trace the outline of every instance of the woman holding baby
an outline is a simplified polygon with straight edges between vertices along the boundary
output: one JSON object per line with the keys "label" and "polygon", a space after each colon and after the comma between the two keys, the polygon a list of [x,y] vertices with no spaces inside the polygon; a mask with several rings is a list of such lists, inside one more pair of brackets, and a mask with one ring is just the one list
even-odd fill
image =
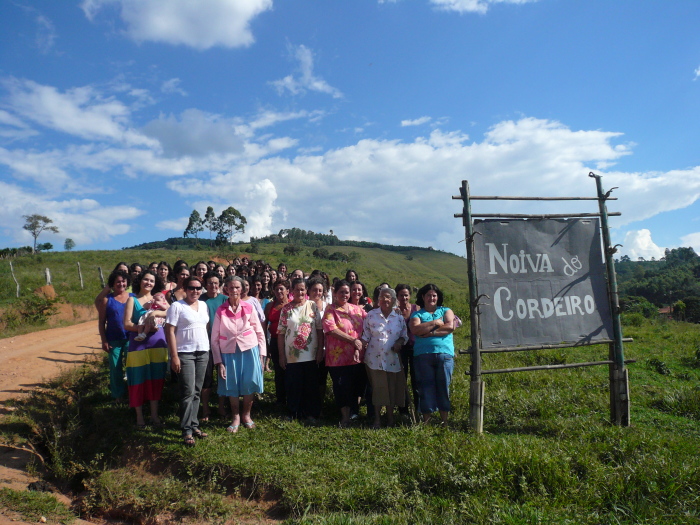
{"label": "woman holding baby", "polygon": [[[148,270],[140,275],[138,280],[132,284],[134,296],[128,298],[124,310],[123,326],[129,334],[129,344],[126,362],[127,381],[130,407],[135,408],[137,428],[145,428],[143,406],[145,402],[149,402],[151,423],[155,426],[162,425],[158,416],[158,403],[161,398],[168,362],[168,351],[164,330],[155,320],[165,318],[166,310],[152,309],[156,303],[153,296],[162,290],[162,282],[152,271]],[[139,332],[139,322],[145,315],[152,318],[144,332],[146,336],[141,340],[137,339]]]}

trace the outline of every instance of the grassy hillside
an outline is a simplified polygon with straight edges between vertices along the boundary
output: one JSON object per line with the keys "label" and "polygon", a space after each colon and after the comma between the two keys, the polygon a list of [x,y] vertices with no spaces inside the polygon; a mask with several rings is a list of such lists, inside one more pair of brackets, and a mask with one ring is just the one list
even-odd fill
{"label": "grassy hillside", "polygon": [[[400,253],[374,248],[346,247],[328,247],[329,251],[354,252],[359,253],[359,258],[351,263],[329,261],[315,258],[311,254],[315,248],[304,248],[298,256],[283,255],[284,244],[260,245],[260,253],[248,255],[254,259],[262,259],[276,267],[281,262],[285,262],[290,270],[298,267],[308,272],[314,269],[321,269],[333,276],[343,277],[348,268],[353,267],[370,290],[382,281],[386,281],[393,285],[408,280],[412,286],[421,286],[428,282],[435,282],[448,293],[458,295],[467,293],[466,259],[442,252],[421,250]],[[247,254],[237,250],[235,245],[234,250],[224,253],[214,250],[145,250],[85,251],[44,253],[12,260],[16,277],[20,284],[22,294],[27,294],[45,284],[44,268],[50,268],[54,287],[59,296],[72,304],[90,304],[101,289],[97,267],[102,267],[105,278],[118,262],[149,264],[153,261],[167,260],[171,265],[178,259],[184,259],[190,264],[230,254]],[[10,274],[10,260],[0,260],[0,307],[14,301],[16,286]],[[81,291],[77,266],[78,261],[81,265],[85,288]]]}

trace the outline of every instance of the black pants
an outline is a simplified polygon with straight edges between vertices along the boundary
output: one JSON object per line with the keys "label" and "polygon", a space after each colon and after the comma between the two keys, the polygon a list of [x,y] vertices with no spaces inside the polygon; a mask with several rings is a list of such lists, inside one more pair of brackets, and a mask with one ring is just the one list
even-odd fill
{"label": "black pants", "polygon": [[320,398],[318,384],[318,364],[314,361],[308,361],[299,363],[288,363],[285,372],[285,383],[287,398],[287,405],[290,411],[292,417],[300,419],[307,417],[311,417],[318,418],[320,414]]}
{"label": "black pants", "polygon": [[268,351],[268,354],[273,364],[276,399],[278,404],[286,404],[287,396],[286,397],[285,378],[285,370],[281,368],[279,361],[279,355],[277,337],[273,336],[271,339]]}

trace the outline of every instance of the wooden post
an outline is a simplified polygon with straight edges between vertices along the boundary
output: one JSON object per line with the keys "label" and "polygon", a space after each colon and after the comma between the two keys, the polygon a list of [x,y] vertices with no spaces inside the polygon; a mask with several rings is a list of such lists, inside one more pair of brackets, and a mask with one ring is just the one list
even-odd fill
{"label": "wooden post", "polygon": [[474,250],[474,236],[472,220],[469,187],[467,181],[462,181],[460,192],[463,202],[463,224],[465,228],[468,266],[469,292],[471,340],[470,393],[470,424],[473,431],[479,434],[483,433],[484,392],[485,388],[481,375],[481,360],[478,318],[478,293],[474,263],[475,259]]}
{"label": "wooden post", "polygon": [[101,288],[104,288],[105,286],[105,282],[102,269],[101,267],[98,267],[99,276],[101,284]]}
{"label": "wooden post", "polygon": [[613,342],[610,349],[610,356],[614,364],[610,365],[609,373],[611,406],[610,410],[611,422],[616,425],[625,426],[630,426],[630,412],[628,374],[625,364],[622,330],[621,326],[619,301],[613,255],[614,251],[610,238],[607,207],[605,202],[609,196],[611,189],[607,194],[603,192],[602,183],[602,177],[591,172],[589,176],[595,179],[596,183],[601,221],[601,226],[607,274],[609,301],[611,310],[613,329]]}
{"label": "wooden post", "polygon": [[49,269],[48,266],[45,270],[46,285],[51,285],[51,274]]}
{"label": "wooden post", "polygon": [[80,282],[81,289],[84,289],[84,285],[83,278],[81,270],[80,262],[77,262],[78,271]]}
{"label": "wooden post", "polygon": [[13,261],[9,261],[10,268],[12,277],[16,284],[16,297],[19,298],[20,296],[20,286],[15,276],[13,267],[12,262]]}

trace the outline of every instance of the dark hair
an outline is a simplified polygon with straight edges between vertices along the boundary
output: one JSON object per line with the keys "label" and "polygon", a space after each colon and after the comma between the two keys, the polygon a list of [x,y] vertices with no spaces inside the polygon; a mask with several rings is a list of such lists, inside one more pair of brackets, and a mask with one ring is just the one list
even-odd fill
{"label": "dark hair", "polygon": [[304,284],[305,288],[307,287],[306,280],[303,278],[294,278],[291,282],[291,287],[292,291],[298,284]]}
{"label": "dark hair", "polygon": [[398,297],[398,293],[403,290],[406,289],[411,293],[412,293],[412,289],[409,284],[400,283],[399,284],[398,283],[394,289]]}
{"label": "dark hair", "polygon": [[442,306],[443,302],[443,294],[439,288],[434,284],[429,283],[422,287],[417,293],[416,304],[422,308],[425,306],[423,296],[430,291],[435,291],[438,297],[437,306]]}
{"label": "dark hair", "polygon": [[[167,268],[168,272],[167,278],[166,278],[168,282],[175,282],[174,279],[174,273],[172,268],[167,261],[161,261],[157,266],[157,271],[163,266]],[[165,281],[163,284],[165,285]]]}
{"label": "dark hair", "polygon": [[223,284],[221,283],[222,280],[220,275],[215,271],[208,271],[204,276],[204,282],[205,286],[206,284],[210,278],[214,278],[215,277],[219,281],[219,285]]}
{"label": "dark hair", "polygon": [[[250,287],[250,291],[253,292],[254,288],[253,284],[256,282],[260,282],[263,287],[262,289],[261,287],[261,294],[262,294],[264,286],[264,285],[262,281],[262,276],[258,274],[254,275],[249,278]],[[258,299],[263,299],[262,295],[259,297],[256,296],[251,294],[252,296],[257,298]]]}
{"label": "dark hair", "polygon": [[[346,271],[345,280],[349,282],[354,281],[359,281],[359,274],[353,269],[349,269]],[[355,279],[351,279],[350,276],[350,274],[351,272],[355,274]]]}
{"label": "dark hair", "polygon": [[341,279],[340,279],[333,284],[333,289],[334,293],[337,293],[340,288],[346,285],[349,289],[350,288],[350,284],[347,280]]}
{"label": "dark hair", "polygon": [[314,278],[310,278],[307,282],[307,286],[309,289],[317,284],[321,284],[324,294],[327,290],[327,288],[326,284],[322,278],[318,277]]}
{"label": "dark hair", "polygon": [[278,279],[274,284],[272,288],[274,290],[280,285],[284,286],[287,290],[290,290],[291,286],[289,280],[285,279]]}
{"label": "dark hair", "polygon": [[185,261],[181,259],[174,263],[173,267],[172,267],[175,273],[179,273],[179,268],[183,266],[190,268],[186,261]]}
{"label": "dark hair", "polygon": [[143,267],[141,264],[137,263],[132,263],[129,267],[129,271],[131,272],[135,271],[136,266],[137,267],[141,268],[141,271],[143,271]]}
{"label": "dark hair", "polygon": [[187,288],[193,280],[199,282],[200,286],[202,287],[205,285],[199,277],[195,275],[192,275],[185,280],[182,287]]}
{"label": "dark hair", "polygon": [[155,273],[150,270],[146,270],[142,272],[134,282],[132,286],[133,292],[137,294],[140,293],[141,282],[146,275],[153,275],[155,282],[154,287],[151,293],[154,294],[163,291],[164,285]]}
{"label": "dark hair", "polygon": [[156,261],[151,262],[148,266],[149,268],[154,265],[155,265],[157,269],[158,265],[158,262]]}
{"label": "dark hair", "polygon": [[209,269],[213,269],[212,266],[215,268],[217,263],[215,261],[211,260],[209,260],[208,262],[207,260],[207,265],[211,268]]}
{"label": "dark hair", "polygon": [[120,263],[117,263],[112,271],[114,272],[114,271],[118,270],[120,266],[125,266],[128,270],[129,266],[127,263],[123,262],[118,262]]}
{"label": "dark hair", "polygon": [[117,277],[122,277],[126,279],[127,286],[130,286],[131,282],[131,277],[129,273],[122,270],[115,270],[109,275],[108,280],[108,287],[113,288],[115,282]]}
{"label": "dark hair", "polygon": [[368,292],[366,287],[363,283],[358,280],[355,281],[351,281],[350,283],[350,287],[351,289],[353,285],[360,285],[362,289],[362,297],[360,298],[359,305],[363,305],[367,304],[367,302]]}

